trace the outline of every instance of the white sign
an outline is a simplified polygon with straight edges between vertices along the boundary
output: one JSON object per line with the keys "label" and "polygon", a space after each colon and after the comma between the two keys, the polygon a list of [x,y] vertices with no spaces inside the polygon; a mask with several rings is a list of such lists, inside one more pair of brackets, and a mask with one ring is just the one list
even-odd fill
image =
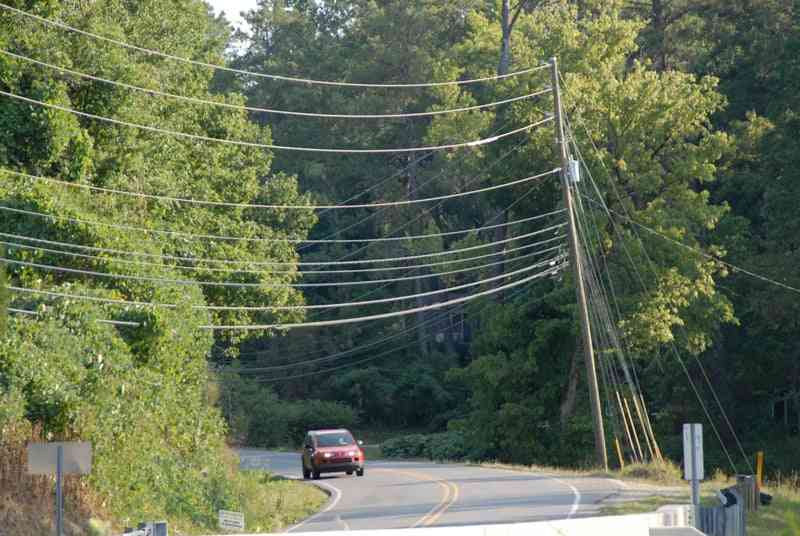
{"label": "white sign", "polygon": [[[684,480],[704,480],[704,474],[703,443],[702,424],[683,424],[683,446],[684,468]],[[695,475],[695,467],[697,472]]]}
{"label": "white sign", "polygon": [[92,457],[92,445],[87,442],[52,442],[50,443],[29,443],[27,447],[28,467],[28,474],[42,475],[55,474],[57,470],[57,455],[58,447],[62,447],[62,474],[87,474],[91,473]]}
{"label": "white sign", "polygon": [[244,530],[245,528],[244,513],[221,510],[219,512],[219,528],[225,530]]}

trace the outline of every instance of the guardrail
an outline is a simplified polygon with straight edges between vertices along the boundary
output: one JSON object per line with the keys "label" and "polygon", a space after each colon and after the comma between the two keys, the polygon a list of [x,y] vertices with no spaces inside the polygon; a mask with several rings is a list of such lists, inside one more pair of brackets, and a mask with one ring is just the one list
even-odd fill
{"label": "guardrail", "polygon": [[760,491],[755,477],[751,475],[737,475],[737,485],[720,490],[720,498],[722,505],[713,507],[701,506],[697,512],[696,521],[697,528],[710,536],[747,536],[747,514],[757,510],[760,502]]}
{"label": "guardrail", "polygon": [[140,523],[137,529],[126,528],[122,536],[168,536],[168,526],[167,522],[161,521],[159,522],[150,522]]}

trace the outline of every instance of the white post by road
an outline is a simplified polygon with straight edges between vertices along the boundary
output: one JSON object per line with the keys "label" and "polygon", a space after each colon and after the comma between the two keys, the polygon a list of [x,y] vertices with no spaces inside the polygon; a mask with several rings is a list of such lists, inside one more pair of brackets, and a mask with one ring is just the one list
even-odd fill
{"label": "white post by road", "polygon": [[702,428],[702,424],[683,424],[684,479],[691,481],[692,491],[692,504],[697,508],[700,503],[700,496],[699,483],[704,477],[703,443]]}

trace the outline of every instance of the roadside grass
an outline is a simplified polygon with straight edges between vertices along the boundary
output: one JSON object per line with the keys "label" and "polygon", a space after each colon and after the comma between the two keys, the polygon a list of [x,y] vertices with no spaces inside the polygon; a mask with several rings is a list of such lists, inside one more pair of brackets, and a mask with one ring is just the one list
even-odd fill
{"label": "roadside grass", "polygon": [[[240,470],[239,455],[229,449],[224,457],[227,467],[227,477],[231,485],[231,496],[227,497],[227,503],[236,506],[226,508],[242,512],[245,518],[246,532],[250,533],[265,532],[278,532],[317,512],[327,500],[327,495],[316,486],[276,476],[264,470]],[[176,534],[209,534],[208,527],[191,526],[177,527]]]}
{"label": "roadside grass", "polygon": [[773,500],[770,506],[760,508],[748,518],[748,536],[800,536],[800,476],[793,478],[794,482],[790,482],[779,480],[774,484],[764,488],[765,492],[773,495]]}
{"label": "roadside grass", "polygon": [[238,473],[236,486],[241,495],[240,504],[245,517],[247,532],[275,532],[280,531],[317,512],[327,500],[327,495],[317,487],[300,482],[278,478],[262,471],[253,471],[249,470]]}
{"label": "roadside grass", "polygon": [[[777,480],[761,490],[774,496],[770,506],[762,506],[755,512],[749,514],[747,520],[748,536],[800,536],[800,475],[793,478]],[[656,494],[634,501],[618,503],[604,507],[602,513],[608,515],[619,515],[652,512],[665,505],[687,503],[691,500],[688,485],[680,480],[679,470],[676,481],[674,471],[664,472],[664,468],[648,469],[632,466],[630,471],[616,472],[625,479],[630,478],[651,484],[673,485],[681,484],[684,489],[681,493]],[[715,494],[718,489],[734,484],[733,480],[718,472],[714,477],[703,482],[701,486],[701,504],[710,506],[719,504]]]}

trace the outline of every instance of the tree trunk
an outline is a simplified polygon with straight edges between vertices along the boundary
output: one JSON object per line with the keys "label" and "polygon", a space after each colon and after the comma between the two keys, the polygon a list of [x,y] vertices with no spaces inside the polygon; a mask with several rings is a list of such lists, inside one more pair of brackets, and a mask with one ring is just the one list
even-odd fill
{"label": "tree trunk", "polygon": [[[511,55],[511,42],[512,20],[510,0],[503,0],[502,6],[501,23],[501,28],[502,34],[500,56],[497,73],[499,75],[504,75],[510,73]],[[494,221],[495,224],[503,225],[507,223],[508,219],[508,214],[504,209],[500,208],[495,216]],[[505,226],[496,228],[494,235],[494,241],[499,242],[507,239],[507,228]],[[496,275],[502,275],[505,271],[504,257],[498,258],[499,263],[496,270]],[[500,116],[502,109],[498,108],[496,113],[495,122],[495,128],[497,129],[501,123]],[[496,302],[502,302],[503,298],[503,292],[498,292],[495,296]],[[498,251],[502,250],[504,246],[499,246]]]}
{"label": "tree trunk", "polygon": [[498,67],[498,75],[503,75],[509,72],[511,61],[511,42],[512,20],[510,4],[510,0],[503,0],[502,6],[501,21],[502,39],[501,46],[500,59]]}
{"label": "tree trunk", "polygon": [[[417,188],[418,188],[417,177],[418,167],[416,161],[418,157],[415,152],[410,152],[408,157],[407,199],[412,200],[416,199],[418,195]],[[419,353],[424,356],[428,354],[428,329],[426,329],[425,323],[427,316],[425,311],[420,311],[415,314],[417,325],[416,331]],[[424,292],[423,283],[421,279],[414,280],[414,293],[419,294]],[[427,300],[423,297],[416,298],[417,307],[423,307],[427,304]]]}
{"label": "tree trunk", "polygon": [[662,72],[667,69],[666,34],[666,17],[664,0],[652,0],[652,19],[654,39],[654,44],[655,50],[653,51],[654,61],[654,65],[657,71]]}
{"label": "tree trunk", "polygon": [[569,420],[574,415],[577,398],[577,388],[580,376],[581,348],[577,347],[573,354],[570,369],[567,387],[560,408],[560,424],[563,429]]}

